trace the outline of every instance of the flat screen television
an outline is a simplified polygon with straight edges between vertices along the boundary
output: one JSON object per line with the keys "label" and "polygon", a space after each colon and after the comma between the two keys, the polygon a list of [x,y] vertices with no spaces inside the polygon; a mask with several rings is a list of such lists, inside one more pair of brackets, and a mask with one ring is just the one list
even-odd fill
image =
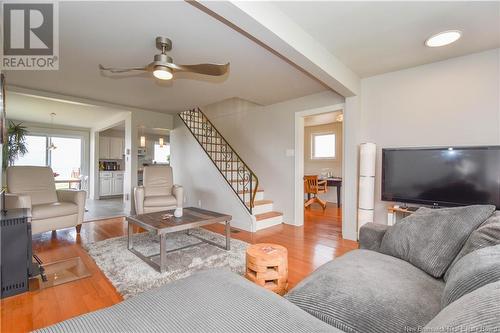
{"label": "flat screen television", "polygon": [[431,148],[398,148],[382,150],[382,200],[409,203],[438,206],[456,206],[476,204],[493,204],[500,210],[500,146],[483,146],[481,147],[453,147]]}

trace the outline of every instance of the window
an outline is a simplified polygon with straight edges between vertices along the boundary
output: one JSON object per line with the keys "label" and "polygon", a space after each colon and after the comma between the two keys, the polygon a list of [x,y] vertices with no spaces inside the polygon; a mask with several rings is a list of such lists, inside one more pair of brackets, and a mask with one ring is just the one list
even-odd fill
{"label": "window", "polygon": [[311,152],[311,159],[334,159],[336,155],[335,146],[336,148],[336,138],[334,133],[315,133],[317,134],[312,134],[311,139],[311,145],[312,143]]}
{"label": "window", "polygon": [[[52,137],[44,135],[26,135],[27,153],[23,156],[18,158],[13,165],[20,165],[49,166],[53,169],[54,173],[58,174],[57,178],[64,179],[78,177],[80,174],[82,159],[82,138],[60,137]],[[51,141],[56,147],[56,149],[48,149]]]}
{"label": "window", "polygon": [[43,136],[26,135],[26,146],[28,152],[24,155],[19,157],[14,163],[14,165],[24,165],[43,166],[47,165],[47,156],[46,152],[47,138]]}
{"label": "window", "polygon": [[153,163],[160,164],[169,164],[170,160],[170,144],[166,143],[165,143],[162,148],[159,143],[154,143],[154,148]]}

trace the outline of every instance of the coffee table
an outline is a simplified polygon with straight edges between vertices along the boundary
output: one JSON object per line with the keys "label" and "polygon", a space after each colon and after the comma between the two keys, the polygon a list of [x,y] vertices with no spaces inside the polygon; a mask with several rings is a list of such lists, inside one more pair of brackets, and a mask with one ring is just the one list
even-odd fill
{"label": "coffee table", "polygon": [[[127,249],[133,253],[152,267],[160,272],[165,272],[167,268],[166,254],[204,243],[219,247],[226,250],[230,250],[230,223],[232,216],[228,215],[193,207],[183,208],[183,216],[179,218],[173,216],[168,219],[161,219],[164,214],[173,214],[174,210],[161,211],[125,217],[128,223],[128,242]],[[133,226],[135,225],[155,233],[160,237],[160,251],[158,254],[147,256],[133,248]],[[226,242],[225,247],[190,233],[190,229],[221,222],[225,222],[225,234]],[[201,242],[166,251],[167,234],[185,230],[187,234],[200,240]]]}

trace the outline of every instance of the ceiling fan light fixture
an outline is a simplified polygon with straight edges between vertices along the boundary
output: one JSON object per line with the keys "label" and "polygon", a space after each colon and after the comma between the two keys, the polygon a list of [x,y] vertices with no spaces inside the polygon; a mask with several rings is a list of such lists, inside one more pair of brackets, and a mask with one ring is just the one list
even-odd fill
{"label": "ceiling fan light fixture", "polygon": [[173,74],[171,69],[165,66],[156,65],[154,69],[153,74],[157,79],[164,80],[169,80],[173,78]]}

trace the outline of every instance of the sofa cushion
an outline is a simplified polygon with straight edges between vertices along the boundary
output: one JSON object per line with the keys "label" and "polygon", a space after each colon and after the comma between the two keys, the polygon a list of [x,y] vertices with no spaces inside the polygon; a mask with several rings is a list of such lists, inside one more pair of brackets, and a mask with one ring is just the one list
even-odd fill
{"label": "sofa cushion", "polygon": [[462,297],[449,305],[445,308],[433,319],[427,324],[422,332],[498,332],[500,327],[500,282],[491,283],[476,290]]}
{"label": "sofa cushion", "polygon": [[177,202],[177,199],[172,195],[166,195],[162,196],[151,196],[145,197],[144,204],[145,207],[163,207],[176,206]]}
{"label": "sofa cushion", "polygon": [[68,202],[57,202],[53,203],[34,205],[32,207],[32,216],[33,220],[38,220],[56,217],[72,215],[78,213],[78,207],[76,204]]}
{"label": "sofa cushion", "polygon": [[447,281],[449,273],[451,269],[459,259],[468,254],[474,251],[485,247],[492,246],[500,244],[500,212],[497,212],[485,221],[477,230],[473,231],[457,256],[446,272],[444,276],[444,280]]}
{"label": "sofa cushion", "polygon": [[117,332],[176,332],[180,333],[205,332],[322,332],[343,333],[338,330],[317,319],[281,297],[248,281],[242,277],[224,270],[211,270],[195,274],[182,280],[178,280],[128,299],[111,307],[86,314],[37,331],[46,333],[81,332]]}
{"label": "sofa cushion", "polygon": [[289,300],[311,314],[335,327],[347,332],[403,332],[405,328],[423,326],[435,316],[441,309],[440,303],[444,284],[441,280],[435,279],[416,267],[400,259],[369,250],[354,250],[320,267],[311,275],[302,281],[285,296]]}
{"label": "sofa cushion", "polygon": [[380,252],[391,255],[409,262],[433,276],[437,278],[442,277],[446,270],[460,251],[470,234],[486,220],[496,210],[494,205],[474,205],[464,207],[437,209],[419,209],[419,214],[413,214],[403,219],[398,223],[387,230],[382,241]]}
{"label": "sofa cushion", "polygon": [[458,299],[464,295],[469,293],[489,283],[500,281],[500,245],[480,249],[468,254],[460,259],[453,267],[450,271],[449,277],[446,283],[442,299],[442,308]]}

